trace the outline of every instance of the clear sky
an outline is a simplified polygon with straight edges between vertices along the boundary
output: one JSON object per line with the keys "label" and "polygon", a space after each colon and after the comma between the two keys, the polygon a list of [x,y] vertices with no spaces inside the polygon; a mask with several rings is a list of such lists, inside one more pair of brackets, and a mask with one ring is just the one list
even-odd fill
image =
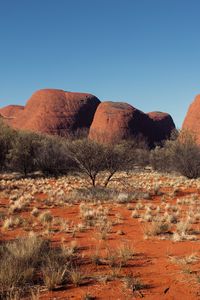
{"label": "clear sky", "polygon": [[177,126],[181,126],[188,107],[196,94],[200,93],[200,24],[199,20],[200,0],[0,0],[0,107],[9,104],[24,104],[34,91],[43,88],[58,88],[70,91],[89,92],[95,95],[101,100],[125,101],[146,112],[155,110],[170,112]]}

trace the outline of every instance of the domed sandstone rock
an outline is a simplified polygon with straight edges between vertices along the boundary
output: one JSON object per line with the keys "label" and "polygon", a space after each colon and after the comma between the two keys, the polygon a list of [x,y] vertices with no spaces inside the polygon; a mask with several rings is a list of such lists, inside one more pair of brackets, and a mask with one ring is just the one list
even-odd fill
{"label": "domed sandstone rock", "polygon": [[162,112],[151,112],[147,114],[153,121],[154,123],[154,135],[153,140],[154,138],[154,143],[156,142],[160,142],[170,137],[171,133],[175,128],[175,125],[171,116],[170,115],[170,114]]}
{"label": "domed sandstone rock", "polygon": [[197,95],[194,100],[190,105],[188,109],[187,113],[182,126],[183,129],[191,131],[194,135],[195,134],[198,144],[200,144],[200,95]]}
{"label": "domed sandstone rock", "polygon": [[89,128],[92,122],[96,109],[100,102],[98,98],[90,94],[80,93],[66,92],[62,90],[50,89],[44,89],[38,91],[34,93],[25,106],[23,111],[14,119],[13,120],[12,125],[14,128],[44,133],[53,134],[64,135],[67,133],[71,133],[76,130],[80,128]]}
{"label": "domed sandstone rock", "polygon": [[106,101],[108,102],[102,102],[98,107],[93,120],[89,133],[89,138],[103,143],[111,143],[133,136],[140,134],[147,138],[150,143],[152,141],[152,137],[153,131],[150,130],[153,125],[153,121],[145,114],[141,111],[126,103],[116,102]]}

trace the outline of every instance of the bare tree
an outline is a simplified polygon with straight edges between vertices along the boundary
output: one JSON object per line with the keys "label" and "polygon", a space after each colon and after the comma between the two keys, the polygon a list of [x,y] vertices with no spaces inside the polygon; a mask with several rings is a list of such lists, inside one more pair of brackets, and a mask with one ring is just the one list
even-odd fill
{"label": "bare tree", "polygon": [[104,184],[105,188],[116,172],[130,169],[133,165],[134,159],[133,152],[128,150],[127,144],[121,143],[122,144],[112,145],[108,145],[105,149],[105,169],[108,173],[108,174],[105,180]]}
{"label": "bare tree", "polygon": [[68,144],[68,151],[71,158],[76,162],[79,169],[81,171],[87,175],[91,181],[92,185],[95,186],[96,184],[96,180],[97,176],[105,167],[105,154],[104,147],[101,145],[97,143],[90,140],[84,139],[80,139],[82,140],[75,140]]}

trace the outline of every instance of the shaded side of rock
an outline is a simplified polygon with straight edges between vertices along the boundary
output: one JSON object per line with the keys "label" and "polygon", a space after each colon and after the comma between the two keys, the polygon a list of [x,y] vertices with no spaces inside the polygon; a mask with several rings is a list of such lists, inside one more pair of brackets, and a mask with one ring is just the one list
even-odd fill
{"label": "shaded side of rock", "polygon": [[154,143],[160,143],[160,142],[169,138],[172,132],[175,128],[175,125],[173,120],[170,114],[162,112],[151,112],[147,114],[153,122],[154,124],[154,133],[153,137]]}

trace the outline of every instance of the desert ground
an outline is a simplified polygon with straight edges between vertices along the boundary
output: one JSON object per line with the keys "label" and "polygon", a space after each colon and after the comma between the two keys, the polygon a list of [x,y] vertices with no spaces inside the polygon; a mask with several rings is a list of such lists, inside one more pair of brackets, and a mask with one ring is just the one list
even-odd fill
{"label": "desert ground", "polygon": [[[92,188],[83,175],[76,175],[57,178],[16,178],[16,174],[8,175],[1,175],[0,187],[1,247],[5,247],[10,256],[14,256],[15,261],[21,261],[45,256],[45,247],[55,252],[53,256],[49,255],[40,266],[36,264],[30,271],[30,265],[21,268],[21,264],[14,264],[11,271],[6,268],[4,262],[8,260],[7,267],[12,260],[7,257],[1,261],[0,277],[1,285],[1,299],[121,299],[134,299],[138,298],[155,299],[200,299],[200,209],[199,205],[200,189],[200,180],[189,180],[181,176],[161,174],[151,170],[138,170],[130,173],[122,172],[115,175],[107,188],[96,187]],[[20,270],[25,271],[23,286],[18,278]],[[104,176],[100,175],[99,184]]]}

